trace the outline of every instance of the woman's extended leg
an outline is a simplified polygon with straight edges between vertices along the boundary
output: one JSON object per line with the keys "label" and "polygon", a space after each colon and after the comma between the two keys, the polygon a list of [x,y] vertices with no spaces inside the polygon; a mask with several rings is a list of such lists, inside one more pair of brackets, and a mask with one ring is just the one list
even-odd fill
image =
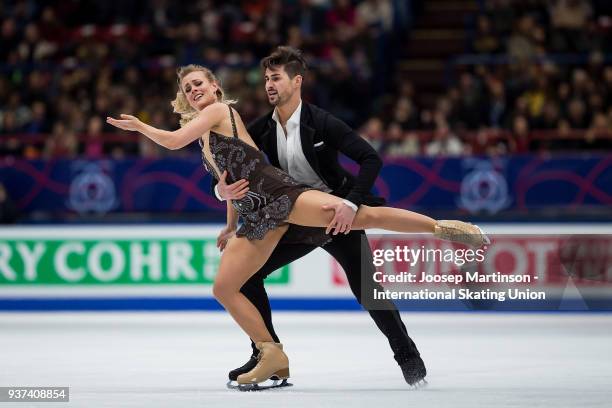
{"label": "woman's extended leg", "polygon": [[228,243],[223,253],[213,288],[213,294],[254,342],[269,342],[273,341],[272,337],[266,327],[263,319],[257,309],[240,291],[245,282],[263,266],[287,228],[287,225],[270,231],[265,235],[264,239],[251,241],[243,237],[234,237]]}
{"label": "woman's extended leg", "polygon": [[[406,210],[388,207],[370,207],[361,205],[353,222],[352,229],[358,229],[379,228],[391,231],[410,233],[434,233],[436,220],[422,214]],[[299,196],[288,219],[290,223],[307,226],[326,227],[332,220],[334,216],[333,211],[322,209],[323,205],[333,203],[341,199],[335,196],[316,190],[309,190]]]}
{"label": "woman's extended leg", "polygon": [[[452,241],[464,243],[474,247],[478,247],[489,243],[489,239],[477,226],[457,220],[449,220],[437,221],[425,215],[406,210],[388,207],[370,207],[363,205],[359,208],[352,225],[352,229],[360,229],[379,228],[391,231],[406,233],[431,233],[440,238]],[[335,215],[332,211],[322,209],[323,205],[337,202],[341,198],[316,190],[309,190],[299,196],[288,218],[290,223],[306,226],[327,227]]]}

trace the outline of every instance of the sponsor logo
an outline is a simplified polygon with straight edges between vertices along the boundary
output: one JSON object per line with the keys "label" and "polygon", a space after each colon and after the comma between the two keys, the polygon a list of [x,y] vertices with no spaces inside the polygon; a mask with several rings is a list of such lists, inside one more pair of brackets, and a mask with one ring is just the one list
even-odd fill
{"label": "sponsor logo", "polygon": [[493,162],[485,160],[470,159],[465,161],[468,167],[474,167],[463,179],[461,185],[461,194],[458,203],[459,206],[473,213],[483,212],[482,211],[494,214],[505,208],[509,207],[512,201],[509,196],[507,180],[504,177],[498,170],[494,168]]}
{"label": "sponsor logo", "polygon": [[[191,240],[186,239],[160,240],[149,239],[121,240],[86,240],[73,239],[69,240],[0,240],[0,285],[49,285],[60,284],[85,285],[196,284],[212,284],[217,272],[220,258],[215,239]],[[266,284],[287,284],[289,280],[289,267],[285,266],[272,274],[266,280]]]}
{"label": "sponsor logo", "polygon": [[71,183],[69,191],[68,207],[81,214],[91,212],[102,214],[106,213],[118,206],[115,186],[113,181],[103,170],[100,164],[93,162],[76,162],[74,166],[78,173]]}

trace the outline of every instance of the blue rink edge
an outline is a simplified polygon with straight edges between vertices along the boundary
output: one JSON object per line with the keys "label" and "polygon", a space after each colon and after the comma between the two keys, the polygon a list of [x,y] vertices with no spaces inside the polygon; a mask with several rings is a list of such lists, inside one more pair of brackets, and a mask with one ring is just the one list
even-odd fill
{"label": "blue rink edge", "polygon": [[[0,311],[28,312],[61,311],[223,311],[222,307],[214,298],[208,297],[113,297],[73,298],[0,298]],[[553,299],[535,304],[530,304],[525,302],[512,304],[507,302],[503,308],[491,307],[480,308],[476,311],[535,312],[565,312],[569,311],[580,312],[589,312],[612,311],[612,298],[593,298],[586,301],[582,299]],[[363,309],[354,298],[335,298],[321,297],[289,298],[277,297],[270,299],[271,306],[274,311],[355,311]],[[462,312],[475,311],[474,308],[455,302],[429,300],[404,302],[398,305],[401,311],[458,311]]]}

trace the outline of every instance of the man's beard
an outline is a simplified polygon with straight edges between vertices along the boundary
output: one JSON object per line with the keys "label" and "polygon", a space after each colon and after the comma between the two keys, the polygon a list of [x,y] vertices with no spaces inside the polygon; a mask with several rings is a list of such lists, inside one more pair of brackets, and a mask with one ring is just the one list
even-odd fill
{"label": "man's beard", "polygon": [[273,98],[268,97],[269,103],[273,106],[277,106],[282,102],[281,98],[279,94],[275,94],[277,95]]}

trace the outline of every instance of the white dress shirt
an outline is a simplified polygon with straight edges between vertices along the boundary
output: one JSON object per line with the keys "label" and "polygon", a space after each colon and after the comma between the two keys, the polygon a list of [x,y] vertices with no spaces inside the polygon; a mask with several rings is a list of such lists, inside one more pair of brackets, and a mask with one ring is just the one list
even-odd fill
{"label": "white dress shirt", "polygon": [[284,170],[297,181],[311,186],[315,188],[328,193],[332,191],[321,179],[313,169],[305,157],[301,141],[300,126],[300,121],[302,106],[302,101],[298,106],[286,123],[286,136],[275,108],[272,117],[276,123],[277,147],[278,158],[281,168]]}

